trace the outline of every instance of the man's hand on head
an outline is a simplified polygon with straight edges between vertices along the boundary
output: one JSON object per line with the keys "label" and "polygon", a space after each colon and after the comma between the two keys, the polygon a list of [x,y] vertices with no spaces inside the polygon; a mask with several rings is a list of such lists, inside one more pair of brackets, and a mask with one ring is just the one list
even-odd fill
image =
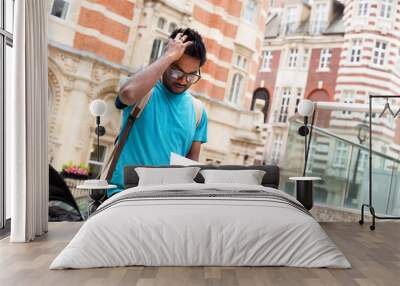
{"label": "man's hand on head", "polygon": [[120,96],[120,101],[125,105],[131,105],[141,100],[153,88],[156,83],[171,64],[181,59],[184,54],[187,47],[193,44],[193,41],[187,40],[188,36],[183,34],[185,32],[179,32],[174,38],[169,39],[164,55],[142,70],[135,73],[135,75],[130,78],[128,82],[121,87],[119,92]]}
{"label": "man's hand on head", "polygon": [[187,37],[187,36],[182,33],[178,33],[174,39],[169,39],[164,56],[168,57],[170,58],[172,62],[174,62],[180,59],[183,55],[185,51],[186,47],[187,47],[193,43],[194,42],[188,41],[186,41]]}

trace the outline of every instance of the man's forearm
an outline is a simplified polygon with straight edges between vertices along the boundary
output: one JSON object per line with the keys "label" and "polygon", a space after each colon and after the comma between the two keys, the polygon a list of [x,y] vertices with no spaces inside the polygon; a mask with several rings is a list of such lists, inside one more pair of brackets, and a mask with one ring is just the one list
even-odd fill
{"label": "man's forearm", "polygon": [[165,71],[173,62],[173,58],[169,56],[164,55],[154,62],[142,70],[138,72],[129,79],[129,81],[122,86],[119,93],[121,102],[126,105],[131,105],[140,100],[153,88],[157,81],[162,75]]}
{"label": "man's forearm", "polygon": [[201,142],[193,142],[191,148],[189,152],[186,156],[186,158],[196,161],[200,160],[199,159],[201,147]]}
{"label": "man's forearm", "polygon": [[185,157],[187,158],[194,161],[199,161],[200,153],[190,153]]}

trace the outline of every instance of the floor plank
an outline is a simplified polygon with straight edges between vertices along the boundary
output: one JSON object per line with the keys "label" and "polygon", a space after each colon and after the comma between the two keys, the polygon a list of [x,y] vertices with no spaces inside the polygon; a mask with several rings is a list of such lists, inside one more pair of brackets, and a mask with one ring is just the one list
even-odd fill
{"label": "floor plank", "polygon": [[80,228],[81,223],[50,223],[49,233],[31,243],[9,243],[8,238],[0,240],[0,285],[4,286],[31,285],[82,285],[86,286],[93,285],[176,286],[186,285],[201,286],[214,286],[219,285],[240,286],[292,285],[317,286],[321,285],[372,286],[384,286],[399,285],[397,276],[400,271],[400,223],[392,221],[378,222],[376,231],[370,231],[367,225],[360,226],[355,223],[320,223],[331,238],[343,252],[352,264],[353,269],[315,269],[280,267],[128,267],[76,270],[66,270],[50,271],[48,267],[57,254],[62,250]]}

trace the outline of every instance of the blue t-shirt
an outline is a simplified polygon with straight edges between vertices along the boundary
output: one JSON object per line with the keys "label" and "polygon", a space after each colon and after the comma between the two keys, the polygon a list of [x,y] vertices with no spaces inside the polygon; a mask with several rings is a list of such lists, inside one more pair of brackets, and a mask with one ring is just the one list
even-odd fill
{"label": "blue t-shirt", "polygon": [[[108,191],[108,196],[116,192],[122,191],[124,183],[123,172],[125,166],[130,165],[168,165],[170,162],[170,153],[173,152],[182,156],[186,156],[190,151],[193,141],[203,142],[207,142],[207,129],[208,119],[204,107],[202,113],[201,120],[196,128],[196,114],[191,94],[187,91],[177,94],[170,92],[159,80],[152,91],[152,94],[140,117],[136,119],[131,129],[111,179],[111,184],[118,185],[119,189],[112,189]],[[120,132],[125,125],[128,117],[132,110],[133,106],[126,106],[123,111],[122,126]]]}

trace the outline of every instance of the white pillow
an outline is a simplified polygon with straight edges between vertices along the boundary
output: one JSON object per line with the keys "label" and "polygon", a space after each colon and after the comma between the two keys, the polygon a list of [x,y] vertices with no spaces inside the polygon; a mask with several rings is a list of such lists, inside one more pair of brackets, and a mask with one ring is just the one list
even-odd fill
{"label": "white pillow", "polygon": [[174,184],[195,183],[194,179],[198,173],[200,169],[199,167],[194,167],[172,168],[154,168],[138,167],[134,169],[138,175],[139,179],[138,186],[155,185]]}
{"label": "white pillow", "polygon": [[261,185],[264,176],[266,172],[262,170],[227,170],[209,169],[207,170],[201,170],[200,173],[205,178],[205,183],[229,183],[244,184],[257,185]]}
{"label": "white pillow", "polygon": [[176,165],[187,166],[196,165],[200,165],[200,163],[198,162],[187,158],[179,155],[175,153],[171,152],[170,155],[170,165]]}

